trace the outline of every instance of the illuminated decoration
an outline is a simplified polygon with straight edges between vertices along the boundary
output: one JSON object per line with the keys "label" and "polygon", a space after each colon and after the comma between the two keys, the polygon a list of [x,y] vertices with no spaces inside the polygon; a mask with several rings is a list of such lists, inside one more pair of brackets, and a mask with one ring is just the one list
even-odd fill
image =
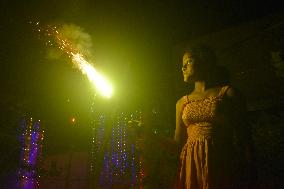
{"label": "illuminated decoration", "polygon": [[72,61],[76,68],[78,68],[83,74],[87,75],[87,76],[89,80],[97,90],[100,94],[108,98],[112,97],[113,90],[112,86],[110,84],[102,75],[98,73],[91,63],[89,63],[80,51],[74,47],[64,35],[60,31],[60,27],[52,26],[51,25],[41,26],[38,21],[35,23],[31,22],[29,23],[35,25],[35,30],[39,35],[44,37],[48,39],[47,40],[46,45],[56,47],[64,53],[70,58],[72,59]]}
{"label": "illuminated decoration", "polygon": [[103,143],[105,139],[105,125],[106,127],[105,120],[105,116],[103,115],[99,115],[97,120],[94,120],[93,123],[94,127],[92,129],[92,138],[91,157],[91,169],[90,169],[92,178],[93,177],[96,177],[99,171],[97,165],[100,159],[98,155],[100,155],[103,149]]}
{"label": "illuminated decoration", "polygon": [[75,124],[76,120],[76,118],[74,117],[71,118],[71,123],[74,124]]}
{"label": "illuminated decoration", "polygon": [[94,122],[92,144],[91,158],[92,156],[91,171],[92,177],[96,180],[98,187],[111,188],[114,186],[122,186],[130,188],[143,188],[144,170],[142,158],[140,152],[139,145],[137,145],[137,139],[136,127],[139,127],[137,123],[129,125],[130,121],[135,119],[139,116],[129,115],[123,113],[108,117],[103,115],[98,115]]}
{"label": "illuminated decoration", "polygon": [[40,164],[42,151],[42,143],[44,135],[44,131],[42,128],[40,120],[35,121],[34,122],[32,118],[28,119],[24,119],[21,124],[22,133],[20,138],[21,140],[21,162],[20,160],[21,165],[19,171],[21,189],[33,189],[38,187],[39,185],[39,180],[40,176],[38,172],[40,168]]}

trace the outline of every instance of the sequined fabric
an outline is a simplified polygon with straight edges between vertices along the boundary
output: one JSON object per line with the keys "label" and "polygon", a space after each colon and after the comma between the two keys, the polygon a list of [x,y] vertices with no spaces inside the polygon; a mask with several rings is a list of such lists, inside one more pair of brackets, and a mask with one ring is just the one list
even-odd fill
{"label": "sequined fabric", "polygon": [[[228,86],[224,86],[220,91],[219,95],[214,97],[210,97],[203,99],[193,100],[189,100],[187,96],[183,97],[185,105],[182,116],[184,122],[187,130],[188,137],[187,141],[182,150],[180,156],[180,163],[177,188],[182,189],[206,189],[225,188],[220,185],[216,186],[215,177],[217,176],[214,171],[213,164],[212,160],[216,157],[214,150],[214,134],[218,125],[214,125],[214,119],[218,116],[216,110],[219,104],[222,103],[223,97],[225,92],[228,88]],[[219,169],[223,169],[220,166]]]}

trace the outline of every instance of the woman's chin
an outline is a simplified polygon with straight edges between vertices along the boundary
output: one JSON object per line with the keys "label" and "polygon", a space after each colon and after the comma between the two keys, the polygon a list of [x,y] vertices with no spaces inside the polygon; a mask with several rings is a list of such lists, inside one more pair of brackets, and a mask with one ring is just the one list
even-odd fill
{"label": "woman's chin", "polygon": [[193,77],[184,77],[184,82],[186,83],[190,83],[194,82],[194,81]]}

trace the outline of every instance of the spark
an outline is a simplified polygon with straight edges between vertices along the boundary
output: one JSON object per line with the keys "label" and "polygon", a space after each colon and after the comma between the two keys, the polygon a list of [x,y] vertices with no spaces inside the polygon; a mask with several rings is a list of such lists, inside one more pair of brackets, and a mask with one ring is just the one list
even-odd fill
{"label": "spark", "polygon": [[113,90],[112,87],[106,79],[100,74],[99,74],[93,66],[83,58],[81,54],[73,54],[71,51],[71,55],[74,57],[72,59],[73,61],[79,68],[83,73],[84,74],[86,74],[89,80],[101,93],[103,95],[108,98],[110,98],[112,95]]}
{"label": "spark", "polygon": [[83,74],[87,75],[87,76],[89,80],[97,90],[102,95],[108,98],[112,97],[113,89],[110,83],[99,73],[98,72],[92,64],[88,62],[81,52],[76,48],[74,46],[60,31],[58,26],[48,25],[43,26],[38,22],[35,23],[30,21],[29,23],[34,25],[35,29],[34,30],[38,35],[39,38],[45,38],[46,42],[46,45],[56,47],[64,53],[71,59],[73,63]]}

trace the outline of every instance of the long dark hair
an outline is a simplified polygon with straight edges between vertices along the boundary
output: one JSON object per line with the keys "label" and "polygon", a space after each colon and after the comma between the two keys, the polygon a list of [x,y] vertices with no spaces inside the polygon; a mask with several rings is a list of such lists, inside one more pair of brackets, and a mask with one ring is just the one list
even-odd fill
{"label": "long dark hair", "polygon": [[204,66],[214,66],[216,63],[216,55],[214,49],[206,45],[202,44],[197,44],[199,45],[190,46],[186,47],[184,53],[189,53],[194,60],[197,64],[201,64]]}

